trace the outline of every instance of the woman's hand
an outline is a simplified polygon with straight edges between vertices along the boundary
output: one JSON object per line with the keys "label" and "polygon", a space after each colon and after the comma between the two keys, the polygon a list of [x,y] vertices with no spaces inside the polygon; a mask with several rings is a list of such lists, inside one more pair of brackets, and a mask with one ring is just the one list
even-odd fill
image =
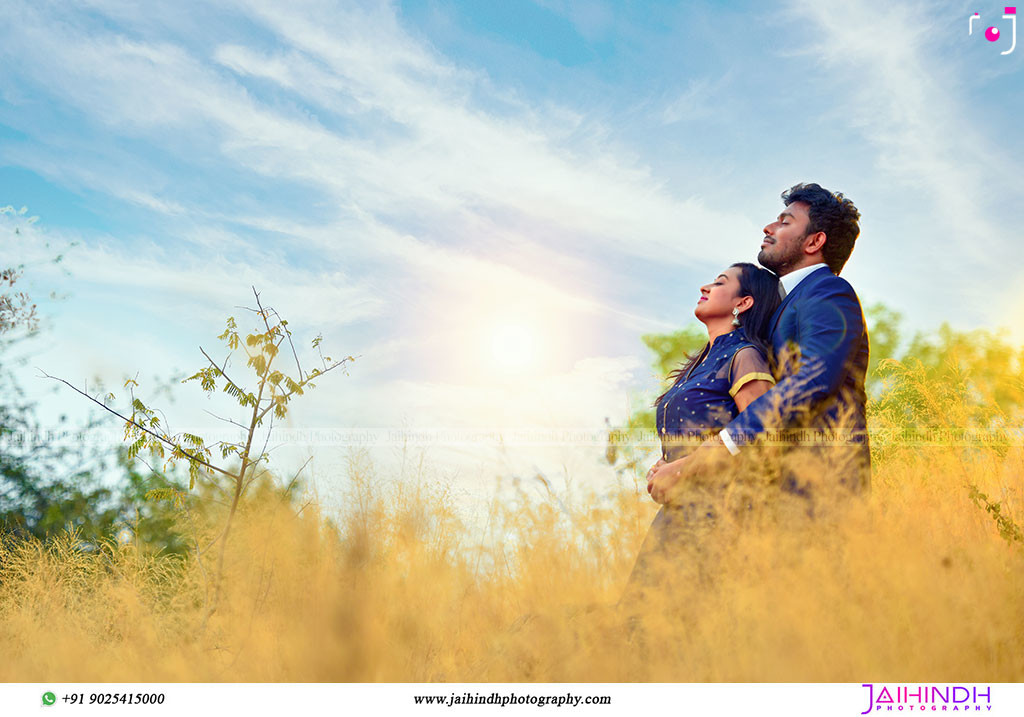
{"label": "woman's hand", "polygon": [[653,467],[648,475],[648,492],[657,503],[662,504],[668,503],[676,485],[684,475],[688,467],[689,458],[685,457],[671,462],[660,461]]}
{"label": "woman's hand", "polygon": [[648,483],[648,493],[652,492],[651,491],[651,481],[652,477],[657,470],[662,466],[666,464],[666,460],[662,457],[650,468],[646,476]]}
{"label": "woman's hand", "polygon": [[648,491],[658,504],[668,504],[679,492],[679,484],[690,484],[702,475],[706,477],[719,477],[728,474],[732,457],[719,438],[707,442],[689,455],[668,463],[662,462],[654,467],[648,477]]}

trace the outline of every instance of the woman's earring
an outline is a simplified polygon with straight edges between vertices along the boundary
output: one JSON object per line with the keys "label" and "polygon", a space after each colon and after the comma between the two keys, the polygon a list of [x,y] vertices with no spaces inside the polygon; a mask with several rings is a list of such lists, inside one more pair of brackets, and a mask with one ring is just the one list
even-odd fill
{"label": "woman's earring", "polygon": [[738,317],[739,317],[740,312],[738,308],[734,308],[732,313],[733,315],[732,325],[737,327],[741,325],[741,323]]}

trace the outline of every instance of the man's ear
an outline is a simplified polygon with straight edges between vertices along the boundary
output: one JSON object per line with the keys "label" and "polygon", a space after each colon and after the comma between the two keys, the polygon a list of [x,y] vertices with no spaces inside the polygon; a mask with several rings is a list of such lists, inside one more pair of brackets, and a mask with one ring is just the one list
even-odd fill
{"label": "man's ear", "polygon": [[813,254],[822,251],[827,239],[826,233],[820,231],[808,236],[805,240],[804,251],[807,254]]}

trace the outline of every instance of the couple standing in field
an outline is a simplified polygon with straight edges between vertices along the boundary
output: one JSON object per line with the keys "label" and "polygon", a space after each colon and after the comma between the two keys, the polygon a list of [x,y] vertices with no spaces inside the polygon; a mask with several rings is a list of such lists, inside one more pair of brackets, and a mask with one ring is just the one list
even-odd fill
{"label": "couple standing in field", "polygon": [[671,565],[673,549],[682,541],[691,539],[693,524],[714,522],[716,509],[705,501],[692,499],[694,486],[727,486],[745,452],[781,442],[787,447],[778,465],[760,464],[784,491],[806,500],[807,511],[814,514],[815,498],[826,489],[842,488],[858,494],[870,486],[870,455],[866,432],[865,381],[870,346],[861,305],[850,283],[838,276],[852,252],[859,230],[859,211],[849,199],[813,184],[797,184],[781,195],[786,208],[766,228],[757,260],[764,269],[749,263],[735,263],[702,288],[694,314],[708,329],[708,344],[668,376],[675,381],[655,402],[657,431],[662,444],[662,458],[647,472],[647,492],[662,506],[646,537],[629,584],[652,582],[651,565],[659,555]]}

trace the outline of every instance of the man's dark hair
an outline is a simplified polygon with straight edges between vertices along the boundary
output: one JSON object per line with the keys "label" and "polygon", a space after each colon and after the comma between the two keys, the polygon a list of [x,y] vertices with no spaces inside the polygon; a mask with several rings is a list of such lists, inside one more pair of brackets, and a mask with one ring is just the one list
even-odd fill
{"label": "man's dark hair", "polygon": [[849,258],[860,231],[859,224],[860,213],[853,203],[841,193],[828,191],[816,183],[800,183],[783,192],[781,196],[786,206],[798,201],[808,204],[809,223],[807,231],[808,235],[820,232],[826,233],[826,242],[822,250],[824,260],[832,272],[838,275]]}

